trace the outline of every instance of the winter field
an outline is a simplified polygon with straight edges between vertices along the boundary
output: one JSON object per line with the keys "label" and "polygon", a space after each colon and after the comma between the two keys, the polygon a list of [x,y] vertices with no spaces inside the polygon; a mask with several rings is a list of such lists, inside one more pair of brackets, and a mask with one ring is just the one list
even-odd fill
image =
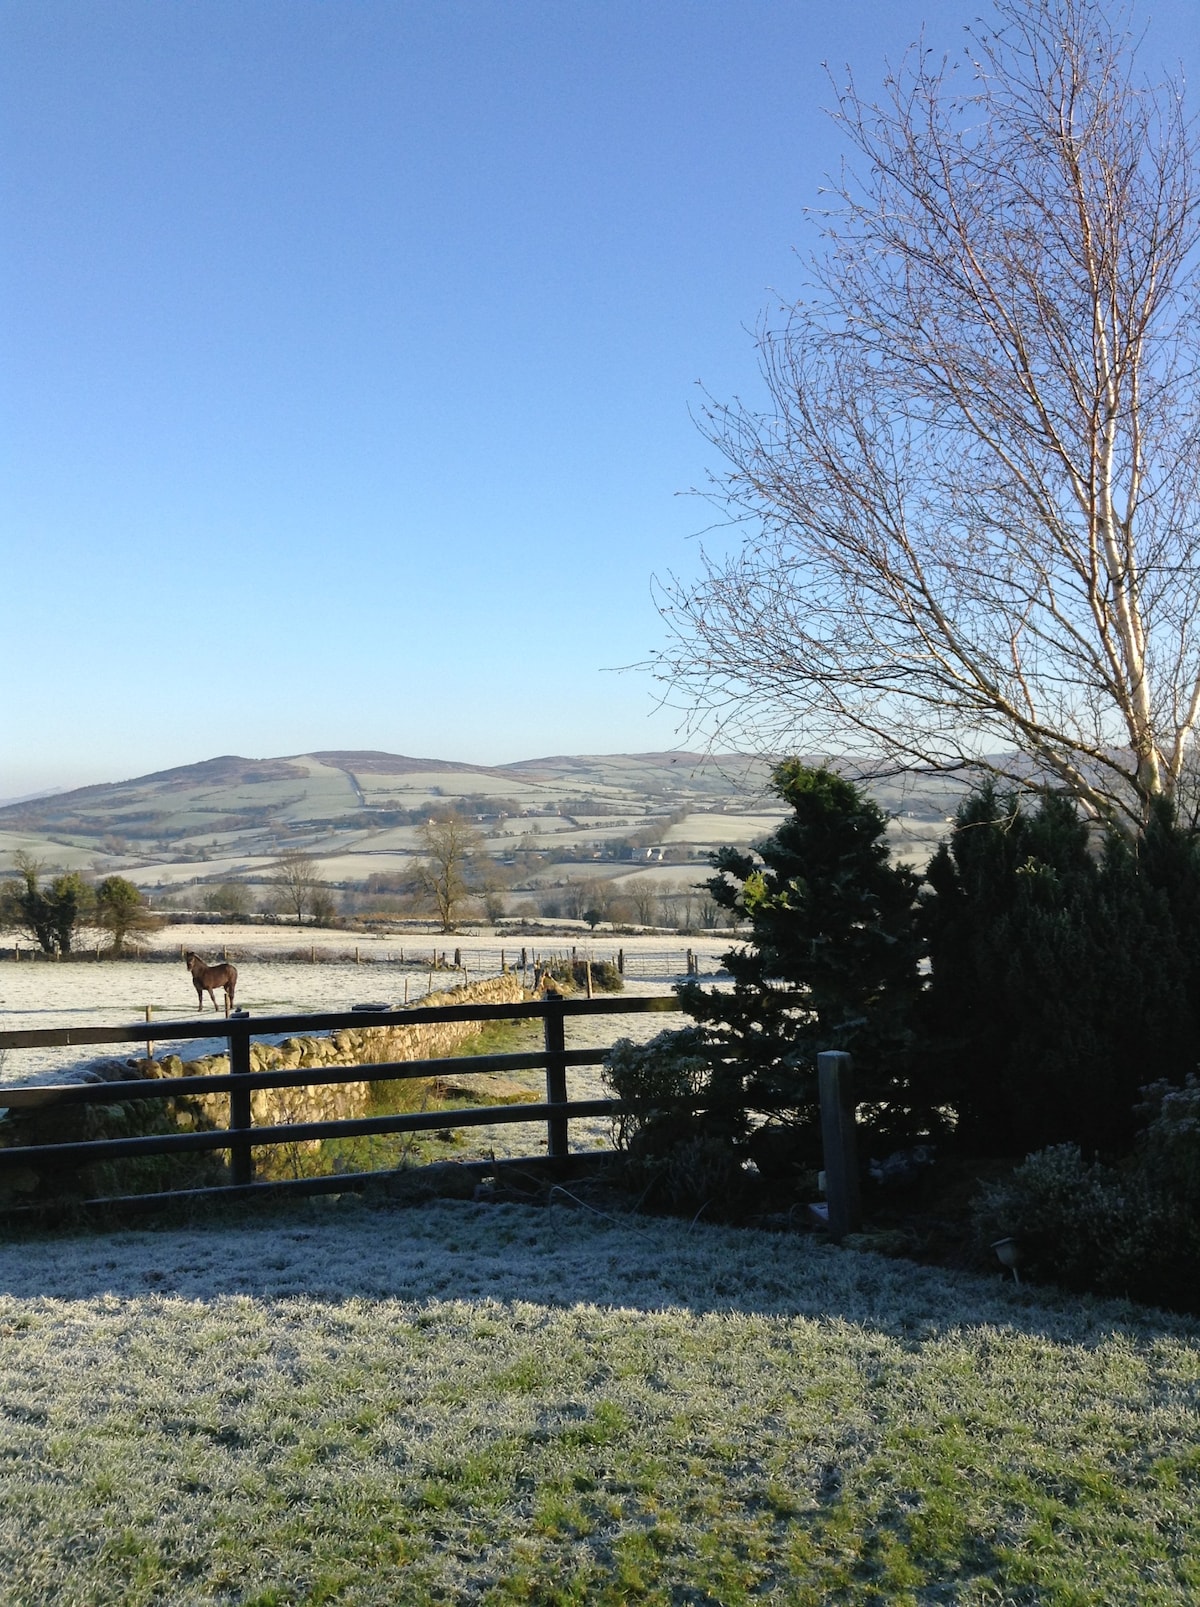
{"label": "winter field", "polygon": [[[460,949],[467,976],[478,978],[498,970],[501,941],[509,964],[519,963],[522,945],[487,934],[425,935],[404,942],[306,928],[172,927],[157,935],[157,948],[147,960],[57,963],[0,960],[0,1030],[92,1024],[123,1025],[140,1022],[148,1005],[158,1021],[192,1019],[196,1014],[196,992],[179,955],[182,946],[218,960],[226,950],[239,968],[237,1004],[257,1015],[340,1009],[367,1002],[413,1002],[463,981],[463,972],[427,969],[433,955]],[[76,1080],[97,1056],[97,1049],[11,1049],[0,1055],[0,1085]],[[455,1155],[461,1159],[531,1155],[545,1149],[545,1127],[500,1124],[463,1130]],[[568,1048],[606,1047],[620,1036],[642,1041],[681,1020],[671,1015],[574,1018],[566,1026]],[[627,978],[625,995],[668,993],[682,966],[685,944],[637,938],[624,941],[631,968],[652,972],[651,956],[671,961],[660,973]],[[604,1117],[572,1122],[571,1147],[582,1152],[610,1144],[610,1124]],[[576,1100],[607,1097],[599,1066],[570,1069],[567,1089]],[[183,1042],[155,1040],[157,1054],[180,1053],[187,1059],[226,1051],[225,1040],[215,1037]],[[603,960],[616,954],[616,945],[581,941],[577,953]],[[553,938],[538,943],[538,954],[571,953],[571,939]],[[514,1073],[512,1078],[544,1097],[544,1073]],[[697,950],[711,967],[728,939]],[[317,960],[285,957],[315,949]],[[529,960],[536,950],[526,939]],[[142,1052],[132,1043],[124,1053]]]}
{"label": "winter field", "polygon": [[0,1247],[0,1356],[4,1425],[0,1488],[0,1600],[17,1604],[200,1604],[740,1603],[1184,1604],[1200,1595],[1200,1334],[1194,1324],[1128,1306],[1065,1298],[829,1247],[814,1239],[579,1211],[462,1204],[376,1209],[347,1198],[235,1223],[26,1240]]}

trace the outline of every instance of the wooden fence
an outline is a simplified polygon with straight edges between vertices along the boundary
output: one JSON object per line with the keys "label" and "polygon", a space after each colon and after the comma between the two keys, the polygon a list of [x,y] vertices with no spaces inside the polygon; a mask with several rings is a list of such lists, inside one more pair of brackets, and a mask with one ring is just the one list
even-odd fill
{"label": "wooden fence", "polygon": [[[669,1012],[679,1009],[676,997],[547,998],[520,1003],[472,1004],[390,1010],[361,1010],[153,1023],[156,1043],[225,1037],[229,1045],[229,1073],[107,1082],[0,1086],[0,1106],[44,1110],[79,1104],[164,1099],[215,1092],[229,1095],[229,1117],[226,1129],[0,1147],[0,1170],[63,1162],[83,1165],[126,1157],[228,1151],[231,1185],[132,1197],[119,1203],[159,1204],[186,1196],[236,1196],[277,1191],[297,1193],[353,1192],[379,1174],[344,1174],[271,1183],[254,1183],[254,1149],[260,1146],[495,1124],[544,1123],[550,1161],[565,1162],[569,1155],[569,1122],[574,1118],[615,1114],[621,1106],[613,1099],[569,1100],[567,1088],[568,1068],[602,1063],[604,1048],[567,1049],[564,1039],[567,1017]],[[543,1069],[546,1083],[545,1102],[266,1125],[254,1124],[251,1097],[253,1090],[368,1081],[373,1083],[481,1072],[502,1072]],[[254,1037],[462,1021],[515,1021],[531,1019],[543,1022],[543,1049],[518,1053],[279,1070],[252,1071],[250,1049]],[[0,1031],[0,1049],[145,1043],[150,1028],[143,1022],[127,1027],[94,1026]]]}

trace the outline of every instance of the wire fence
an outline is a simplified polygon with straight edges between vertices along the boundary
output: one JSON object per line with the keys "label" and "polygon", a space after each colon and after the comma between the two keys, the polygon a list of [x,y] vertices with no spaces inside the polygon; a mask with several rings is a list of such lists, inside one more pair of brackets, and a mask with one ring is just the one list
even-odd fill
{"label": "wire fence", "polygon": [[[293,948],[226,942],[210,947],[207,957],[215,960],[327,964],[346,963],[458,972],[477,978],[525,970],[535,971],[559,963],[590,960],[594,964],[609,962],[625,977],[639,980],[720,975],[730,940],[657,950],[593,944],[515,944],[485,948],[436,938],[384,949],[372,944],[299,943]],[[178,963],[185,946],[178,949],[130,947],[120,958],[147,963]],[[58,956],[44,954],[30,944],[18,944],[0,950],[0,959],[55,964],[63,963]],[[84,947],[68,957],[71,962],[110,960],[112,955]]]}

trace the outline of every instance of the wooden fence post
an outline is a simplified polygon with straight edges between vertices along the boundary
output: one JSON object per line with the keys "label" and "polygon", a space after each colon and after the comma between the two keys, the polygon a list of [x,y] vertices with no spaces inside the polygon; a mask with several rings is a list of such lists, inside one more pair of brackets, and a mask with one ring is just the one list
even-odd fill
{"label": "wooden fence post", "polygon": [[823,1153],[830,1238],[836,1242],[861,1227],[861,1205],[858,1171],[852,1057],[846,1052],[828,1051],[817,1055]]}
{"label": "wooden fence post", "polygon": [[[251,1090],[245,1086],[235,1086],[230,1092],[230,1129],[235,1133],[244,1131],[248,1134],[252,1126]],[[235,1139],[231,1146],[231,1171],[234,1186],[253,1183],[253,1162],[252,1149],[248,1139]],[[230,1063],[231,1073],[248,1076],[251,1070],[249,1030],[233,1030],[229,1035]]]}
{"label": "wooden fence post", "polygon": [[[148,1039],[146,1043],[146,1056],[149,1061],[153,1061],[154,1055],[154,1043]],[[145,1006],[145,1018],[147,1023],[150,1023],[152,1019],[153,1007],[149,1004]]]}
{"label": "wooden fence post", "polygon": [[[560,995],[551,990],[545,995],[544,1044],[548,1060],[546,1070],[547,1103],[551,1105],[565,1105],[568,1097],[566,1080],[564,999]],[[567,1116],[555,1113],[548,1117],[548,1155],[552,1158],[563,1158],[569,1153]]]}

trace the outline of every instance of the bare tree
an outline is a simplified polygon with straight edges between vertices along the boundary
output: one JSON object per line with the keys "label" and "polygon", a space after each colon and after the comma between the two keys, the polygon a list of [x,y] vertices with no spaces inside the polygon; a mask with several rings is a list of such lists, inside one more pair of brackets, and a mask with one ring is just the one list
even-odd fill
{"label": "bare tree", "polygon": [[914,47],[874,104],[848,79],[834,114],[850,145],[850,161],[834,185],[811,295],[759,335],[768,410],[710,404],[704,426],[732,466],[715,490],[721,504],[753,530],[731,558],[706,558],[699,582],[668,581],[661,604],[673,632],[658,669],[688,699],[696,723],[772,750],[857,754],[876,768],[981,766],[1020,782],[1033,776],[1069,787],[1089,812],[1138,832],[1158,795],[1178,793],[1200,709],[1200,326],[1197,320],[1196,142],[1174,83],[1151,87],[1137,76],[1127,13],[1101,0],[997,0],[995,30],[970,32],[961,62]]}
{"label": "bare tree", "polygon": [[698,899],[699,890],[695,885],[681,881],[676,881],[661,889],[660,902],[664,925],[673,922],[678,929],[685,932],[692,930],[694,910]]}
{"label": "bare tree", "polygon": [[561,903],[563,915],[571,920],[589,920],[588,910],[596,912],[597,922],[606,919],[609,894],[605,881],[600,878],[592,877],[579,880],[568,880],[565,886]]}
{"label": "bare tree", "polygon": [[623,889],[632,903],[636,921],[640,924],[646,926],[655,925],[659,909],[659,891],[657,883],[650,877],[633,878]]}
{"label": "bare tree", "polygon": [[242,921],[248,918],[251,908],[251,896],[248,888],[244,882],[227,881],[205,892],[202,905],[207,911],[218,914],[230,921]]}
{"label": "bare tree", "polygon": [[298,925],[302,925],[305,914],[310,912],[314,899],[324,887],[313,856],[299,849],[285,850],[278,858],[272,882],[278,892],[278,900],[284,910],[295,916]]}
{"label": "bare tree", "polygon": [[478,831],[457,812],[445,812],[431,819],[419,828],[418,837],[426,856],[417,868],[423,894],[432,902],[444,932],[452,931],[461,908],[481,878],[480,866],[484,851],[483,839]]}

